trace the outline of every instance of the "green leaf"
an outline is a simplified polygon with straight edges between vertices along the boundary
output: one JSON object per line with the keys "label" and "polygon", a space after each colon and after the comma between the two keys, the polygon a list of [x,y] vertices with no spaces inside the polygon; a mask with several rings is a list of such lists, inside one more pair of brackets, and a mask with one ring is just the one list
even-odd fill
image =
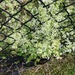
{"label": "green leaf", "polygon": [[18,53],[15,51],[11,51],[11,54],[16,55]]}

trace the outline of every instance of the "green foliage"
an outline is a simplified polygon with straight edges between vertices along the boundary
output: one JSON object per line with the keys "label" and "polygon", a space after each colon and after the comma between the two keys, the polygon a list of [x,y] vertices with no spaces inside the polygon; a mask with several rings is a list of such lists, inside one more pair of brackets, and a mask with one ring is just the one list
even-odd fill
{"label": "green foliage", "polygon": [[[71,27],[66,26],[70,23],[70,20],[68,19],[64,21],[66,22],[58,23],[58,22],[66,18],[67,17],[67,13],[64,11],[58,14],[59,15],[54,15],[57,13],[63,9],[63,2],[65,2],[67,6],[70,3],[65,1],[68,1],[66,0],[58,0],[58,1],[54,3],[48,8],[43,7],[43,6],[40,2],[39,0],[36,1],[36,2],[33,0],[32,2],[23,7],[21,12],[20,12],[16,15],[14,17],[19,19],[20,21],[24,23],[25,22],[31,18],[32,16],[31,14],[32,12],[32,14],[36,14],[39,13],[34,19],[33,17],[32,20],[27,23],[21,27],[21,26],[20,22],[16,20],[13,17],[6,25],[6,26],[4,26],[0,29],[0,31],[8,36],[4,41],[4,44],[0,42],[0,51],[1,57],[6,58],[4,57],[8,57],[5,55],[1,53],[3,52],[1,52],[3,47],[6,46],[6,42],[7,43],[9,44],[8,51],[9,52],[8,55],[9,57],[9,54],[13,55],[17,55],[22,56],[27,60],[27,62],[31,61],[32,59],[36,59],[36,61],[39,60],[38,57],[43,58],[50,58],[52,54],[53,55],[56,57],[61,57],[59,56],[65,52],[71,52],[71,49],[74,49],[75,51],[75,41],[73,39],[75,38],[75,31],[73,29],[73,25],[69,26]],[[11,0],[7,0],[3,1],[0,5],[0,8],[2,8],[6,10],[6,11],[12,13],[10,14],[14,14],[19,10],[19,6],[20,6],[18,2]],[[68,7],[67,10],[70,14],[74,13],[75,10],[74,5],[72,5]],[[1,15],[0,18],[2,18],[3,22],[7,19],[3,19],[3,17],[7,17],[8,20],[10,17],[11,16],[2,11],[2,13],[1,14],[3,13],[4,15],[5,16]],[[43,1],[46,5],[52,2],[54,0],[47,0],[49,1],[44,0]],[[45,22],[44,21],[46,22],[41,24],[38,22],[38,18],[41,22]],[[31,29],[36,30],[30,32],[30,28],[29,30],[28,25]],[[63,45],[62,42],[65,42],[66,40],[66,46]],[[31,13],[30,13],[28,11],[24,10],[24,8],[30,11]],[[7,27],[5,27],[8,26],[10,27],[14,30],[12,30]],[[69,38],[73,40],[73,43],[72,42]],[[50,13],[51,15],[52,13],[53,17],[51,17]],[[58,21],[57,23],[55,20],[55,19]],[[65,28],[63,30],[63,27],[67,27]],[[61,28],[61,29],[58,28],[62,27]],[[75,18],[74,19],[75,21]],[[51,20],[48,20],[49,19]],[[19,28],[21,29],[18,29]],[[71,31],[72,30],[74,31]],[[28,33],[30,34],[27,34]]]}

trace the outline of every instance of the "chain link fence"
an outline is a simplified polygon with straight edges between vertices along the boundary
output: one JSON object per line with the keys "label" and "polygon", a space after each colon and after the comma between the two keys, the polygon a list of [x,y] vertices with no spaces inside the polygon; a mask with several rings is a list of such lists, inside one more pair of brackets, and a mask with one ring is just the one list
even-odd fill
{"label": "chain link fence", "polygon": [[[65,0],[67,1],[60,2],[60,8],[58,8],[58,10],[53,9],[53,4],[55,4],[59,2],[61,0],[51,0],[51,2],[49,3],[45,3],[44,0],[6,0],[8,1],[4,0],[0,0],[0,54],[3,54],[1,55],[0,56],[5,56],[5,55],[10,58],[11,57],[16,56],[11,56],[11,52],[10,54],[11,50],[13,54],[17,54],[13,51],[13,49],[17,49],[17,48],[16,44],[17,44],[19,49],[23,49],[22,48],[24,44],[25,46],[26,42],[22,41],[22,44],[18,45],[18,44],[17,40],[20,40],[26,36],[27,37],[31,40],[32,38],[31,39],[31,34],[35,33],[38,29],[39,31],[41,26],[42,26],[48,21],[52,19],[55,23],[58,23],[59,27],[56,28],[58,29],[61,39],[63,40],[60,40],[62,46],[66,47],[67,43],[67,38],[69,39],[72,45],[75,45],[75,10],[74,5],[75,7],[75,1],[69,0]],[[46,15],[47,14],[49,15],[45,16],[39,18],[40,14],[42,14],[40,10],[40,12],[36,12],[34,11],[36,10],[36,11],[41,9],[41,8],[45,9],[47,11]],[[4,61],[6,62],[6,60],[3,60],[1,58],[0,63],[2,63]],[[48,17],[44,20],[41,20],[45,17]],[[43,36],[42,39],[40,39],[41,42],[44,38]],[[56,7],[58,7],[57,4]],[[35,10],[34,10],[33,8],[35,8]],[[63,15],[63,17],[60,16]],[[61,32],[65,31],[64,32],[64,33]],[[4,59],[6,58],[4,57],[3,57]],[[39,7],[40,4],[40,9]],[[74,10],[73,12],[71,11]],[[12,45],[12,50],[11,48]],[[8,58],[7,59],[10,61]],[[30,6],[34,6],[32,7]],[[50,34],[49,36],[51,36]],[[14,47],[15,45],[16,47]],[[16,58],[15,60],[17,60]],[[58,18],[59,17],[61,18]],[[20,34],[22,35],[19,35]],[[17,35],[17,38],[16,37]],[[36,44],[36,41],[35,42]]]}

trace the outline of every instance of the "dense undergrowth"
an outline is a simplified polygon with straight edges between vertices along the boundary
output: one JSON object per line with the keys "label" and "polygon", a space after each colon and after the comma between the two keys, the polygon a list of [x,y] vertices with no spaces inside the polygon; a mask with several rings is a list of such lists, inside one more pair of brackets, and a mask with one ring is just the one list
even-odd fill
{"label": "dense undergrowth", "polygon": [[[51,56],[55,56],[56,58],[60,57],[60,55],[64,54],[66,52],[70,52],[75,50],[75,27],[74,23],[75,17],[73,16],[75,13],[75,5],[71,0],[71,2],[68,0],[58,0],[54,2],[52,1],[54,0],[50,0],[48,1],[42,0],[44,2],[42,3],[41,4],[41,0],[29,0],[25,1],[24,3],[20,3],[20,4],[15,0],[4,0],[4,1],[0,3],[0,58],[4,59],[4,60],[9,58],[10,57],[18,56],[22,56],[26,62],[29,62],[34,59],[37,61],[35,62],[39,62],[41,58],[51,59],[50,58]],[[4,25],[5,22],[11,18],[11,20],[9,21]],[[17,14],[15,14],[15,13],[20,10],[22,10]],[[26,3],[28,1],[30,2],[27,4]],[[48,6],[47,8],[46,5],[48,5]],[[49,4],[50,4],[51,4],[50,7]],[[8,12],[5,12],[6,10]],[[27,5],[23,5],[25,4]],[[5,11],[3,11],[4,9]],[[13,16],[15,17],[12,17]],[[16,18],[18,19],[15,19]],[[65,19],[66,18],[68,19]],[[63,20],[65,21],[62,21]]]}

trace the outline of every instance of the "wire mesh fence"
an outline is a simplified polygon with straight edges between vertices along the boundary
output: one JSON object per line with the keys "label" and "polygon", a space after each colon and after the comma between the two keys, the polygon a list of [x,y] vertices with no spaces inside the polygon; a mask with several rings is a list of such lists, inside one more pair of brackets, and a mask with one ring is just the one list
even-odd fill
{"label": "wire mesh fence", "polygon": [[[40,27],[43,26],[44,26],[44,24],[48,21],[52,20],[59,25],[58,27],[54,26],[57,28],[61,38],[62,39],[64,40],[60,40],[62,46],[66,47],[67,43],[67,38],[69,39],[73,47],[73,45],[75,45],[75,10],[74,5],[75,7],[75,1],[70,0],[66,0],[62,2],[60,2],[60,6],[58,8],[57,4],[56,7],[52,6],[55,5],[57,2],[59,5],[59,0],[49,0],[52,2],[46,3],[45,4],[44,0],[7,0],[9,1],[4,0],[0,0],[0,54],[3,54],[1,55],[4,59],[3,55],[4,57],[5,55],[10,58],[11,57],[15,55],[13,55],[11,56],[10,52],[12,51],[13,54],[17,54],[12,50],[17,50],[15,49],[19,48],[18,52],[19,56],[21,54],[20,49],[24,50],[23,49],[24,45],[25,47],[26,42],[23,41],[27,41],[25,40],[27,39],[23,40],[20,39],[25,38],[25,36],[30,40],[32,40],[32,35],[30,34],[34,34],[37,30],[40,31]],[[47,13],[44,13],[43,18],[39,16],[43,13],[41,13],[40,8],[44,12],[43,9],[47,11]],[[44,36],[38,41],[43,41],[43,40],[45,36]],[[21,42],[19,45],[18,40],[20,41],[20,40],[22,41],[22,45]],[[57,8],[59,9],[53,9],[52,7]],[[43,20],[44,17],[48,17],[47,18]],[[39,12],[37,11],[38,9],[39,11]],[[64,32],[64,33],[61,32],[65,31]],[[63,15],[62,17],[60,16]],[[0,64],[2,61],[1,59],[1,61]],[[73,9],[74,11],[72,11]],[[51,36],[50,34],[49,36]],[[55,38],[57,38],[56,36]],[[28,42],[30,42],[29,40]],[[36,41],[35,42],[36,44]],[[16,46],[17,45],[19,46]]]}

